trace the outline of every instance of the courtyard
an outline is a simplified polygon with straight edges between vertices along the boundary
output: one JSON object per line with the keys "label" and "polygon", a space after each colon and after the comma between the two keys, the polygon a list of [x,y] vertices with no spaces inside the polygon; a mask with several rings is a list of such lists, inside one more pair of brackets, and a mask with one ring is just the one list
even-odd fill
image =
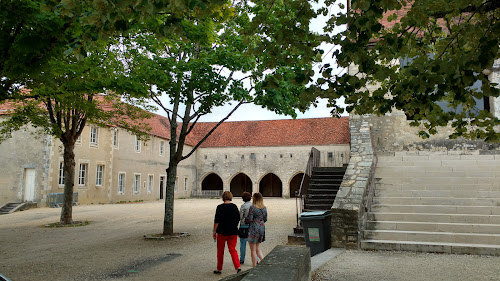
{"label": "courtyard", "polygon": [[[39,208],[0,216],[0,272],[14,281],[49,280],[207,280],[217,280],[234,273],[227,249],[222,275],[214,275],[216,247],[211,236],[215,207],[221,203],[221,199],[177,199],[175,203],[174,227],[176,232],[189,232],[189,236],[161,241],[145,240],[144,235],[160,233],[163,221],[163,202],[74,206],[73,212],[74,220],[89,221],[90,225],[67,228],[44,228],[44,224],[58,222],[60,212],[59,208]],[[313,273],[313,281],[403,280],[500,280],[500,257],[465,255],[428,254],[424,253],[347,251],[329,261]],[[287,237],[295,225],[295,199],[264,199],[270,215],[266,227],[267,241],[261,245],[265,256],[276,246],[287,244]],[[242,270],[251,268],[247,249],[247,258]],[[235,198],[234,203],[240,206],[243,200]]]}
{"label": "courtyard", "polygon": [[[214,275],[212,271],[216,268],[216,246],[212,238],[213,220],[216,206],[223,202],[219,199],[176,199],[175,204],[174,228],[176,232],[188,232],[189,236],[161,241],[145,240],[144,235],[162,233],[164,206],[162,201],[130,204],[82,205],[73,207],[73,220],[78,221],[90,221],[88,225],[79,227],[57,228],[44,228],[45,224],[58,222],[61,208],[39,208],[0,216],[0,273],[14,281],[33,280],[217,280],[225,276],[235,273],[227,251],[222,275]],[[295,199],[278,199],[273,198],[263,201],[268,209],[269,219],[266,225],[266,242],[262,243],[262,249],[265,255],[277,245],[286,244],[288,235],[296,224],[295,213]],[[247,257],[242,269],[246,270],[252,266],[247,245]],[[244,202],[238,198],[233,201],[238,207]]]}

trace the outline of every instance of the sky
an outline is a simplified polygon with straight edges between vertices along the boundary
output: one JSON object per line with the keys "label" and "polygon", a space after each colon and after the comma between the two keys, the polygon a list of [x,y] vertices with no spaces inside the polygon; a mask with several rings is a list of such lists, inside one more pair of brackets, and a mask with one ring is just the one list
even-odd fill
{"label": "sky", "polygon": [[[290,116],[280,115],[256,105],[250,104],[244,104],[231,115],[227,121],[275,120],[280,119],[293,119]],[[297,115],[296,119],[313,118],[323,118],[332,116],[331,111],[332,109],[327,107],[327,99],[322,99],[317,101],[317,106],[311,106],[306,112],[302,113],[296,110]],[[208,114],[200,118],[200,122],[218,122],[230,112],[237,103],[232,104],[226,104],[225,106],[214,108],[211,114]],[[323,33],[323,28],[328,18],[340,11],[336,6],[330,9],[330,14],[327,16],[320,16],[312,21],[310,27],[311,30],[319,33]],[[323,63],[330,63],[334,65],[331,56],[331,51],[334,46],[330,44],[322,44],[321,47],[325,52],[323,59]],[[337,104],[345,107],[345,105],[343,99],[337,100]],[[162,115],[162,109],[156,113]],[[318,8],[322,3],[317,4]]]}

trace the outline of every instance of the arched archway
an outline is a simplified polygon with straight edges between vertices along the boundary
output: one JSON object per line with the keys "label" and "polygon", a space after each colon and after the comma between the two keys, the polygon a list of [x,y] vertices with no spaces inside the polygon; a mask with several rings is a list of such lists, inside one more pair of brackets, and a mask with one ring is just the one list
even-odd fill
{"label": "arched archway", "polygon": [[231,180],[230,187],[230,191],[232,192],[233,196],[241,196],[245,191],[251,193],[252,193],[252,182],[250,178],[245,174],[243,173],[239,173]]}
{"label": "arched archway", "polygon": [[[301,184],[304,173],[299,173],[292,178],[290,182],[290,197],[295,197],[296,192],[298,192],[300,188],[300,184]],[[306,175],[304,178],[302,194],[306,194],[309,186],[309,183],[310,177]]]}
{"label": "arched archway", "polygon": [[279,178],[279,177],[272,173],[269,173],[262,178],[259,184],[259,192],[265,197],[282,197],[282,182]]}
{"label": "arched archway", "polygon": [[202,190],[223,190],[223,182],[221,178],[216,174],[215,173],[211,173],[204,178],[202,182]]}

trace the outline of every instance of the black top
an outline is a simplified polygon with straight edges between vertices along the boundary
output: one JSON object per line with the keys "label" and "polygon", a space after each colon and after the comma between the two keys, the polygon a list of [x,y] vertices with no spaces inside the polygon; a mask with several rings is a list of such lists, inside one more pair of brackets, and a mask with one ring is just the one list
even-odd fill
{"label": "black top", "polygon": [[238,224],[240,219],[240,215],[238,209],[236,205],[232,203],[228,204],[224,203],[217,206],[214,223],[218,223],[218,228],[217,226],[216,232],[225,236],[236,235],[238,234]]}

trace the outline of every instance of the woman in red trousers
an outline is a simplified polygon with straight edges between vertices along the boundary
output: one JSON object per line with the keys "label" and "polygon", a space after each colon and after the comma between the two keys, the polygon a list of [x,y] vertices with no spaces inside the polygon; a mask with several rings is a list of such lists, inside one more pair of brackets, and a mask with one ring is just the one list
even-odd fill
{"label": "woman in red trousers", "polygon": [[224,250],[225,244],[227,243],[229,252],[231,256],[234,267],[238,274],[241,270],[238,254],[235,248],[236,248],[238,231],[238,224],[240,220],[240,215],[237,206],[231,202],[233,197],[231,192],[225,191],[222,196],[222,199],[224,203],[217,206],[214,222],[213,233],[213,238],[217,243],[217,269],[213,271],[216,274],[220,274],[223,268]]}

